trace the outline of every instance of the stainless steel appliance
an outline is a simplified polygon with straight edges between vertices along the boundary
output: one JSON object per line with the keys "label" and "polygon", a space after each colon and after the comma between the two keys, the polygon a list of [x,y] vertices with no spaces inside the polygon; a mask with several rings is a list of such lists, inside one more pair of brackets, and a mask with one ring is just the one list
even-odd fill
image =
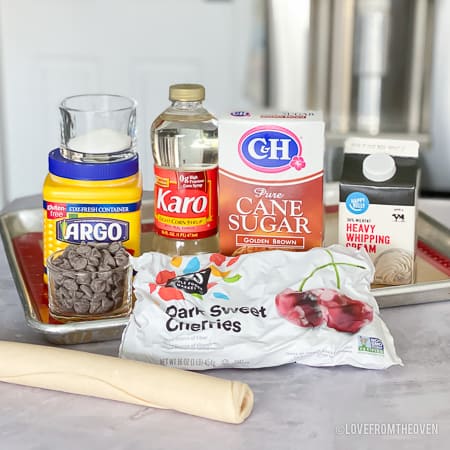
{"label": "stainless steel appliance", "polygon": [[[328,182],[337,179],[340,175],[343,141],[350,136],[372,136],[415,139],[420,143],[424,169],[423,187],[430,190],[426,162],[436,150],[433,145],[442,141],[436,128],[436,102],[441,103],[434,83],[440,83],[441,94],[445,83],[439,75],[441,62],[436,63],[436,44],[443,45],[442,33],[450,28],[450,2],[443,0],[267,0],[268,57],[267,62],[269,77],[267,85],[268,105],[279,109],[296,109],[309,108],[323,110],[327,121],[327,147],[326,167]],[[441,190],[450,190],[450,176]],[[444,149],[450,160],[450,144]],[[447,109],[450,109],[450,99],[446,99]],[[430,171],[438,173],[434,165]]]}

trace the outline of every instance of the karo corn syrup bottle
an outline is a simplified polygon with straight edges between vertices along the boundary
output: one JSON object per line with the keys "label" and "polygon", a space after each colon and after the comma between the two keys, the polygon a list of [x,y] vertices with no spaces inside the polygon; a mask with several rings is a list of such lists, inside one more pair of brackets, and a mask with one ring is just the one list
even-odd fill
{"label": "karo corn syrup bottle", "polygon": [[61,147],[50,151],[48,158],[49,172],[45,179],[43,187],[43,249],[44,281],[47,282],[46,264],[49,256],[71,244],[86,242],[104,243],[121,242],[129,253],[136,256],[140,255],[142,182],[139,167],[138,155],[135,151],[136,115],[136,102],[126,97],[115,95],[99,94],[97,95],[79,95],[64,99],[60,105],[61,119]]}
{"label": "karo corn syrup bottle", "polygon": [[178,84],[170,86],[169,95],[172,104],[156,118],[151,127],[151,137],[155,176],[154,193],[154,215],[155,235],[152,250],[171,255],[194,254],[218,251],[217,224],[218,219],[217,188],[218,132],[216,118],[204,108],[202,102],[206,96],[204,86],[197,84]]}

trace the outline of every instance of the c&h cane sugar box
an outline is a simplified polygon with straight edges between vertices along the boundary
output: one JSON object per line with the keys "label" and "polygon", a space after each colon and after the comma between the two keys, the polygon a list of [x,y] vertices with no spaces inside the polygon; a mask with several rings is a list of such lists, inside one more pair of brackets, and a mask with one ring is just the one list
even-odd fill
{"label": "c&h cane sugar box", "polygon": [[323,169],[324,147],[324,123],[320,112],[288,113],[254,113],[238,111],[219,118],[219,242],[220,252],[226,255],[235,255],[270,249],[301,251],[323,245]]}

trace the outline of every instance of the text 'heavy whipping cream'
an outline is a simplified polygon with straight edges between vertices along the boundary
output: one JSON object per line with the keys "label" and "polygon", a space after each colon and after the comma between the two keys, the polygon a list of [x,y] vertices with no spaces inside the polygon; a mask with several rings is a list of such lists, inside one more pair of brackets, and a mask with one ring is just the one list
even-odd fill
{"label": "text 'heavy whipping cream'", "polygon": [[416,246],[416,224],[418,184],[418,143],[414,141],[365,138],[349,138],[345,144],[343,172],[340,184],[339,217],[339,243],[349,247],[365,249],[372,258],[376,270],[374,280],[375,284],[394,285],[408,284],[414,282],[414,266]]}
{"label": "text 'heavy whipping cream'", "polygon": [[267,249],[285,249],[300,251],[322,245],[323,237],[323,172],[324,126],[321,114],[316,112],[267,114],[255,114],[248,112],[233,112],[219,119],[219,239],[220,251],[225,254],[238,254]]}

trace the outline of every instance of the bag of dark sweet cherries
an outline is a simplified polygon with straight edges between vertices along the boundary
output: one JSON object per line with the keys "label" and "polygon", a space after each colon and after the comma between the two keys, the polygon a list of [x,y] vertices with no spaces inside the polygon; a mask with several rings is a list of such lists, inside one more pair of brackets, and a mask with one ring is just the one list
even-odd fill
{"label": "bag of dark sweet cherries", "polygon": [[402,363],[396,353],[392,336],[380,316],[377,303],[370,289],[375,269],[366,252],[335,245],[327,248],[315,248],[306,252],[266,251],[231,257],[215,254],[170,257],[159,253],[146,253],[137,258],[131,258],[135,270],[134,291],[137,299],[134,309],[122,338],[120,356],[184,369],[199,370],[228,367],[241,368],[254,368],[296,363],[314,366],[350,365],[363,368],[382,369]]}

